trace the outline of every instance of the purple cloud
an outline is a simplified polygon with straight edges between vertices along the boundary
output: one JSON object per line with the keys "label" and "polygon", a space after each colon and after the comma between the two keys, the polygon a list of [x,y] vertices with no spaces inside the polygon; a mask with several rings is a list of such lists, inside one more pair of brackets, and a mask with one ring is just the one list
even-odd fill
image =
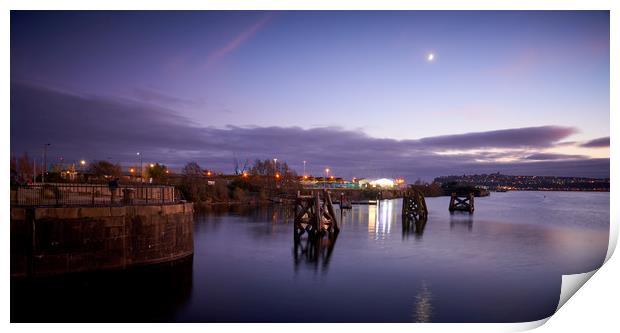
{"label": "purple cloud", "polygon": [[560,160],[581,159],[586,159],[587,157],[588,156],[580,155],[559,154],[551,153],[538,153],[530,155],[529,155],[525,157],[525,159],[530,160],[537,160],[541,161],[554,160]]}
{"label": "purple cloud", "polygon": [[539,127],[533,127],[497,130],[493,131],[452,135],[424,138],[419,141],[423,144],[441,148],[454,149],[491,148],[495,147],[502,148],[533,147],[548,147],[573,134],[577,133],[577,129],[571,127],[549,126],[543,126]]}
{"label": "purple cloud", "polygon": [[[328,127],[304,129],[297,127],[243,127],[229,126],[225,128],[203,127],[165,108],[114,98],[73,94],[14,82],[11,86],[11,152],[16,155],[26,151],[32,156],[41,156],[43,143],[51,143],[48,156],[54,161],[54,156],[63,156],[65,161],[110,158],[125,165],[136,163],[136,152],[141,152],[145,162],[161,162],[177,168],[192,160],[199,162],[203,167],[231,173],[233,157],[246,160],[278,158],[300,171],[304,160],[308,161],[308,171],[319,175],[327,165],[340,177],[399,177],[430,179],[440,175],[474,172],[497,172],[546,175],[609,176],[609,159],[589,159],[572,155],[570,160],[558,160],[533,151],[538,148],[546,148],[576,132],[573,128],[550,126],[523,128],[424,138],[419,140],[401,140],[374,138],[362,132],[335,127]],[[448,150],[477,149],[482,147],[502,148],[506,151],[445,155],[437,152]],[[513,163],[493,162],[498,158],[508,156],[522,159]],[[542,159],[555,161],[535,162]]]}
{"label": "purple cloud", "polygon": [[610,137],[601,137],[603,138],[599,138],[589,141],[588,141],[580,145],[581,147],[596,148],[605,147],[609,147],[610,145]]}

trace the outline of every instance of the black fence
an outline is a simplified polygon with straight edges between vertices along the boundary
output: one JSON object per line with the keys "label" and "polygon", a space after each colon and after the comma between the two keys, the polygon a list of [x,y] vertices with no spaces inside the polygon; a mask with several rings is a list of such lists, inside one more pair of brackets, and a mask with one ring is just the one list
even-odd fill
{"label": "black fence", "polygon": [[174,186],[138,184],[120,185],[116,188],[111,188],[107,185],[79,184],[47,184],[19,185],[11,194],[11,205],[22,206],[95,206],[128,205],[165,204],[177,203],[181,200],[180,196]]}

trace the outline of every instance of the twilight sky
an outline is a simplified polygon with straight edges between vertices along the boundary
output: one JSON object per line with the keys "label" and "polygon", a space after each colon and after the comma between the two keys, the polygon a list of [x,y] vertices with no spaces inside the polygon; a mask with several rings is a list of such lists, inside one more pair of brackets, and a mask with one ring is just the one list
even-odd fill
{"label": "twilight sky", "polygon": [[65,161],[107,159],[128,166],[136,162],[136,152],[142,152],[145,162],[164,162],[174,168],[194,159],[205,168],[231,173],[234,159],[283,159],[300,172],[305,159],[310,172],[318,174],[328,165],[337,176],[431,178],[447,174],[494,172],[521,174],[609,177],[609,12],[515,11],[394,11],[204,12],[11,12],[11,153],[40,156],[43,143],[51,143],[48,161],[62,156]]}

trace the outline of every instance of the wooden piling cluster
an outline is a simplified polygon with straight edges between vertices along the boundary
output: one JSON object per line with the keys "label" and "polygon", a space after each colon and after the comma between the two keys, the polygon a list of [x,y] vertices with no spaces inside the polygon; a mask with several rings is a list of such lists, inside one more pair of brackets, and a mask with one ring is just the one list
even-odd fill
{"label": "wooden piling cluster", "polygon": [[330,235],[338,233],[339,229],[330,194],[326,189],[322,191],[315,191],[310,195],[302,195],[298,192],[295,202],[295,218],[294,235],[296,239],[307,233],[309,237],[321,237],[324,235]]}
{"label": "wooden piling cluster", "polygon": [[[309,239],[316,240],[317,238],[321,239],[327,234],[330,241],[333,236],[337,236],[339,229],[330,193],[326,190],[312,192],[308,195],[302,195],[299,191],[295,199],[294,222],[295,253],[297,254],[300,237],[306,232]],[[410,187],[403,193],[402,218],[403,234],[411,232],[421,235],[428,219],[428,210],[424,196],[419,190]],[[461,211],[474,213],[474,192],[465,194],[453,192],[450,199],[449,212]],[[352,203],[341,193],[340,202],[341,219],[343,209],[350,208]],[[301,253],[312,254],[316,250],[311,246],[305,249],[301,248]]]}
{"label": "wooden piling cluster", "polygon": [[403,195],[402,218],[403,234],[410,231],[421,234],[428,219],[428,211],[424,196],[421,192],[413,188],[409,188]]}
{"label": "wooden piling cluster", "polygon": [[419,191],[410,187],[403,195],[403,202],[402,213],[403,219],[412,222],[416,221],[427,220],[428,216],[428,211],[425,200],[424,195]]}
{"label": "wooden piling cluster", "polygon": [[471,215],[474,211],[474,194],[475,193],[471,192],[466,195],[458,195],[457,193],[453,192],[451,196],[449,208],[450,214],[456,211],[460,211],[469,212]]}

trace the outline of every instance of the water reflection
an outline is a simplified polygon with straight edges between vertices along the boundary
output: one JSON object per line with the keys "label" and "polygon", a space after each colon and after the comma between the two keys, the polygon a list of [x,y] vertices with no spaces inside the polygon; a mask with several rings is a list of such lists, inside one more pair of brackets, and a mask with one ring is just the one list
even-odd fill
{"label": "water reflection", "polygon": [[433,314],[432,298],[432,294],[425,280],[423,280],[420,287],[418,289],[415,298],[414,306],[413,321],[419,323],[426,323],[431,322],[432,312]]}
{"label": "water reflection", "polygon": [[456,228],[461,229],[466,229],[470,232],[472,231],[473,227],[473,215],[465,212],[455,212],[451,214],[450,215],[450,228],[451,230]]}
{"label": "water reflection", "polygon": [[395,200],[379,200],[376,205],[368,205],[368,233],[376,240],[385,239],[391,232],[391,228],[396,218],[397,211],[394,207]]}
{"label": "water reflection", "polygon": [[418,239],[422,237],[427,221],[428,220],[419,220],[414,222],[412,221],[407,221],[407,219],[403,216],[402,227],[402,237],[403,239],[407,238],[412,235],[413,235]]}
{"label": "water reflection", "polygon": [[372,205],[368,205],[368,231],[371,236],[374,236],[376,230],[375,226],[377,222],[377,206]]}
{"label": "water reflection", "polygon": [[[508,192],[481,199],[476,214],[448,214],[446,198],[428,198],[429,226],[412,224],[404,236],[417,237],[416,229],[423,233],[424,242],[402,241],[397,234],[401,217],[400,200],[381,202],[379,206],[355,205],[350,212],[344,212],[337,254],[334,239],[323,238],[320,243],[308,243],[304,237],[299,245],[292,242],[292,220],[285,205],[216,206],[204,213],[196,215],[194,230],[195,252],[192,268],[164,272],[132,273],[127,278],[106,274],[98,278],[76,278],[44,287],[23,287],[11,280],[11,321],[89,321],[104,322],[127,321],[234,322],[507,322],[536,320],[550,316],[556,310],[561,284],[561,275],[593,270],[602,264],[607,250],[609,229],[609,194],[545,193],[550,203],[541,204],[531,193]],[[310,317],[295,305],[301,302],[313,313]],[[473,230],[473,215],[478,222]]]}
{"label": "water reflection", "polygon": [[323,237],[306,237],[308,238],[293,237],[294,240],[293,255],[295,271],[298,272],[300,265],[303,263],[318,273],[319,269],[322,273],[326,273],[329,265],[330,259],[332,255],[338,235],[338,231],[334,233],[329,233]]}
{"label": "water reflection", "polygon": [[353,205],[352,209],[341,209],[337,206],[336,209],[337,213],[335,214],[340,216],[339,226],[350,225],[357,225],[364,224],[366,219],[365,214],[367,213],[366,209],[359,205]]}
{"label": "water reflection", "polygon": [[173,321],[178,310],[186,305],[193,290],[193,261],[191,257],[177,262],[152,266],[137,267],[126,270],[76,274],[37,279],[19,279],[11,281],[11,322],[152,322]]}
{"label": "water reflection", "polygon": [[200,210],[197,214],[203,218],[217,223],[222,217],[227,217],[232,215],[237,216],[241,216],[248,219],[253,222],[262,222],[269,221],[273,223],[291,223],[294,219],[294,210],[292,205],[271,205],[267,204],[261,205],[222,205],[212,205]]}

